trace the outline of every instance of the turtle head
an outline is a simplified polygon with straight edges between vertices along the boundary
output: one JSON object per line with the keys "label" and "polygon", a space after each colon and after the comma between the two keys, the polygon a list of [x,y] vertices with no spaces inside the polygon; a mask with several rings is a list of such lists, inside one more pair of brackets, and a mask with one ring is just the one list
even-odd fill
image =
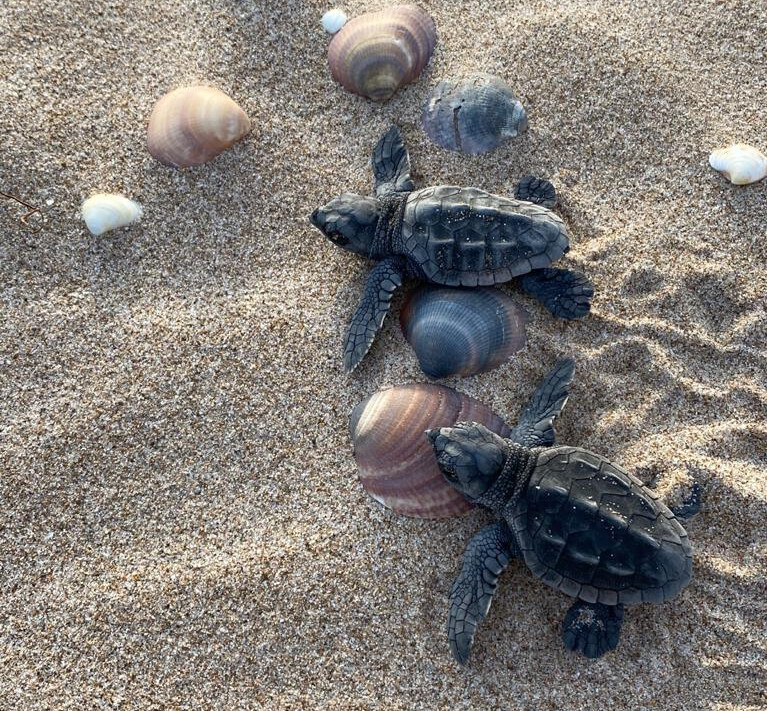
{"label": "turtle head", "polygon": [[436,455],[439,467],[447,481],[471,500],[478,499],[491,487],[500,474],[504,466],[506,446],[504,439],[479,423],[460,422],[452,427],[445,427],[428,430],[427,434]]}
{"label": "turtle head", "polygon": [[311,223],[323,232],[328,239],[343,249],[368,256],[371,251],[375,235],[379,214],[379,205],[375,198],[346,193],[335,198],[324,206],[315,210],[310,217]]}

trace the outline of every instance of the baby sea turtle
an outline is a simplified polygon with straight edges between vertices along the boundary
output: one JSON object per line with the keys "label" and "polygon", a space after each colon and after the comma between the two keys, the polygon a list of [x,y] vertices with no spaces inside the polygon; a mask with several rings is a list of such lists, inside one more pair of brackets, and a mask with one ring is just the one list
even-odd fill
{"label": "baby sea turtle", "polygon": [[374,150],[375,198],[346,193],[313,212],[310,221],[338,246],[379,261],[369,275],[360,303],[353,317],[344,345],[344,365],[351,371],[367,353],[389,309],[392,296],[406,276],[445,285],[473,287],[504,282],[520,275],[522,288],[539,299],[556,316],[571,319],[583,316],[589,311],[593,285],[581,272],[549,267],[569,250],[569,237],[563,221],[546,206],[553,206],[554,192],[550,182],[528,177],[521,182],[515,199],[494,195],[473,187],[440,186],[416,190],[411,179],[409,157],[397,127],[392,127],[379,141]]}
{"label": "baby sea turtle", "polygon": [[461,665],[467,662],[477,626],[487,614],[500,575],[512,557],[519,557],[539,580],[577,599],[565,616],[562,635],[565,646],[594,659],[617,647],[625,604],[645,602],[659,603],[674,597],[692,578],[692,549],[679,519],[692,517],[700,508],[700,490],[696,483],[688,500],[673,512],[662,503],[656,493],[637,478],[598,455],[577,447],[555,446],[547,448],[532,428],[526,441],[503,438],[477,423],[464,423],[428,431],[441,471],[450,484],[476,503],[490,509],[501,520],[483,528],[471,540],[464,555],[463,567],[450,592],[448,635],[452,654]]}

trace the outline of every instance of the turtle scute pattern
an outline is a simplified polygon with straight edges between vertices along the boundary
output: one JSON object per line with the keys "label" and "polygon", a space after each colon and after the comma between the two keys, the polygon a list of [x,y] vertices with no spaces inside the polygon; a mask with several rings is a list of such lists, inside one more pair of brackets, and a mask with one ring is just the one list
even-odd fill
{"label": "turtle scute pattern", "polygon": [[545,582],[567,594],[588,601],[612,605],[620,603],[660,602],[673,596],[690,581],[692,566],[692,552],[685,530],[654,492],[646,487],[636,478],[595,454],[575,448],[557,447],[540,454],[512,523],[526,562],[534,574]]}
{"label": "turtle scute pattern", "polygon": [[409,257],[420,269],[424,278],[433,282],[454,286],[492,285],[549,265],[561,257],[570,246],[567,231],[561,219],[549,210],[527,202],[497,196],[476,188],[442,186],[415,191],[408,198],[403,217],[402,234],[399,252]]}

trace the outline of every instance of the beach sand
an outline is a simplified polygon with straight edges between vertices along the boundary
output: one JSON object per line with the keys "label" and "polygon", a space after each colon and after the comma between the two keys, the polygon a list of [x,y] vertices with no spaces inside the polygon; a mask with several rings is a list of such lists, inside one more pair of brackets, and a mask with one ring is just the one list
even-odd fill
{"label": "beach sand", "polygon": [[[706,164],[710,150],[738,140],[767,150],[767,16],[761,3],[736,0],[425,2],[439,29],[438,49],[423,78],[380,106],[345,92],[329,76],[320,2],[6,0],[0,10],[0,189],[43,209],[22,225],[25,207],[0,200],[0,705],[1,709],[451,709],[685,709],[767,709],[767,352],[767,183],[735,188]],[[559,321],[511,284],[530,314],[528,346],[496,372],[446,383],[474,395],[513,422],[535,385],[559,357],[572,354],[579,363],[570,400],[558,424],[559,441],[592,449],[645,478],[656,473],[662,495],[677,500],[694,479],[704,487],[704,510],[688,527],[696,552],[694,581],[671,603],[628,608],[619,649],[594,662],[565,651],[559,629],[570,600],[534,580],[519,562],[509,565],[466,670],[452,662],[445,637],[446,599],[466,541],[488,518],[483,512],[440,523],[399,518],[368,498],[357,481],[347,429],[349,411],[365,396],[383,386],[425,379],[398,326],[401,295],[368,357],[351,377],[341,371],[341,341],[370,265],[324,240],[305,217],[337,193],[370,191],[372,145],[392,122],[403,128],[418,186],[457,183],[509,195],[519,177],[530,172],[553,180],[573,240],[564,265],[585,270],[597,287],[591,316],[576,322]],[[530,131],[488,156],[452,155],[431,144],[420,128],[420,108],[431,86],[446,75],[473,70],[496,72],[509,80],[529,112]],[[173,87],[196,83],[212,84],[233,96],[253,119],[253,134],[206,166],[180,171],[158,164],[145,150],[146,121],[157,98]],[[81,200],[99,191],[122,192],[144,205],[143,221],[129,229],[93,238],[78,216]],[[344,5],[351,17],[384,4],[350,1]]]}

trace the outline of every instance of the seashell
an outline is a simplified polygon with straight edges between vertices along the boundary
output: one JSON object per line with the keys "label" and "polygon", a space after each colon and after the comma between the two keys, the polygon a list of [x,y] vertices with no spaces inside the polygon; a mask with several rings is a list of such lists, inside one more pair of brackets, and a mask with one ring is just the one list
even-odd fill
{"label": "seashell", "polygon": [[436,43],[436,29],[433,19],[421,9],[413,5],[395,5],[384,10],[364,14],[349,21],[331,42],[328,51],[328,61],[333,78],[349,91],[377,101],[387,100],[402,86],[416,80],[429,62]]}
{"label": "seashell", "polygon": [[525,328],[528,316],[525,310],[504,292],[492,287],[471,289],[464,289],[430,285],[426,285],[410,293],[400,313],[401,326],[406,339],[415,350],[424,373],[433,378],[441,378],[453,375],[469,376],[498,367],[524,346],[526,341]]}
{"label": "seashell", "polygon": [[346,13],[342,10],[337,8],[327,11],[322,17],[321,22],[325,31],[331,34],[337,33],[346,23],[348,19]]}
{"label": "seashell", "polygon": [[428,99],[423,112],[422,122],[425,132],[435,143],[449,150],[475,154],[491,151],[504,141],[514,137],[527,129],[527,118],[525,110],[507,83],[499,77],[485,73],[475,73],[444,80],[437,85]]}
{"label": "seashell", "polygon": [[246,135],[251,129],[250,121],[244,111],[226,94],[215,88],[204,86],[195,86],[176,89],[162,97],[155,106],[149,121],[147,141],[149,151],[156,159],[165,164],[178,167],[185,167],[202,164],[212,159]]}
{"label": "seashell", "polygon": [[450,426],[459,421],[473,421],[480,422],[503,437],[509,437],[511,432],[502,419],[480,402],[451,388],[435,384],[421,383],[394,387],[378,391],[357,405],[350,415],[350,432],[362,487],[375,499],[385,506],[403,515],[421,518],[442,518],[461,515],[473,507],[460,493],[446,482],[439,469],[425,431],[435,427]]}
{"label": "seashell", "polygon": [[100,235],[104,233],[130,224],[140,219],[143,211],[139,204],[119,194],[109,194],[104,193],[94,195],[83,202],[81,209],[82,216],[90,232],[95,235]]}
{"label": "seashell", "polygon": [[733,184],[742,185],[753,183],[763,179],[767,176],[767,156],[757,149],[749,145],[738,143],[712,152],[709,158],[709,163],[714,169],[723,173]]}

